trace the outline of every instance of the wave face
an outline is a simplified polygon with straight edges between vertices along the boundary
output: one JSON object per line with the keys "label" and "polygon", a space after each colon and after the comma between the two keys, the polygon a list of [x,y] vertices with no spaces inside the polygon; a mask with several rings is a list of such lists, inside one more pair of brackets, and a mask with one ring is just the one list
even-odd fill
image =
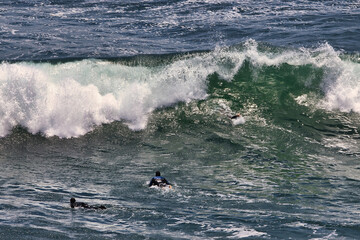
{"label": "wave face", "polygon": [[159,56],[143,56],[109,61],[90,59],[76,61],[52,63],[19,62],[13,63],[2,62],[0,66],[0,136],[4,137],[10,133],[13,128],[19,125],[33,134],[41,133],[48,137],[57,136],[63,138],[78,137],[91,131],[97,126],[117,121],[124,122],[131,130],[141,130],[147,127],[148,119],[155,110],[170,106],[175,107],[180,103],[203,100],[210,104],[203,113],[210,113],[240,111],[246,114],[248,106],[256,106],[265,109],[285,110],[289,104],[297,111],[305,111],[310,112],[320,108],[329,111],[351,112],[360,113],[360,65],[357,56],[344,55],[336,51],[326,43],[316,48],[286,49],[259,44],[253,40],[249,40],[242,44],[228,48],[220,48],[207,52]]}

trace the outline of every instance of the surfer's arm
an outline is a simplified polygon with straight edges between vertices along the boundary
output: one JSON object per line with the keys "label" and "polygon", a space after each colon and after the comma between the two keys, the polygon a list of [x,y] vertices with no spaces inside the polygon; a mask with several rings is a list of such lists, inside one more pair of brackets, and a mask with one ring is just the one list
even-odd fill
{"label": "surfer's arm", "polygon": [[168,185],[171,185],[170,181],[169,183],[164,177],[163,181]]}
{"label": "surfer's arm", "polygon": [[149,188],[150,187],[154,185],[155,185],[155,181],[154,178],[152,178],[149,184]]}

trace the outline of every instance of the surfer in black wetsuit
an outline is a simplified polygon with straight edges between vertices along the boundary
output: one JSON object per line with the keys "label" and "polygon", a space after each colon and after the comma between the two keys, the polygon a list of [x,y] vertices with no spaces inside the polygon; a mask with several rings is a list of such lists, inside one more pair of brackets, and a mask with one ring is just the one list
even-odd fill
{"label": "surfer in black wetsuit", "polygon": [[229,116],[230,119],[236,119],[241,117],[240,113],[235,114],[237,115]]}
{"label": "surfer in black wetsuit", "polygon": [[160,171],[157,171],[156,174],[156,176],[152,178],[149,184],[149,187],[154,186],[164,187],[167,186],[171,186],[171,185],[165,178],[161,176]]}
{"label": "surfer in black wetsuit", "polygon": [[70,200],[70,204],[71,208],[80,207],[88,209],[106,209],[106,207],[102,205],[98,206],[92,206],[87,204],[83,202],[78,202],[74,199],[76,198],[71,198]]}

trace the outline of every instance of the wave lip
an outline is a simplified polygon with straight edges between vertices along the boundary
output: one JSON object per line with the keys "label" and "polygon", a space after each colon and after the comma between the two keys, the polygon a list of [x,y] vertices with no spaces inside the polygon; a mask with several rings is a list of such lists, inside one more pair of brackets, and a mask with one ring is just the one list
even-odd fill
{"label": "wave lip", "polygon": [[[176,56],[156,64],[133,65],[99,60],[86,60],[55,64],[23,62],[17,63],[0,63],[0,136],[4,137],[17,125],[21,125],[33,134],[42,133],[47,136],[57,136],[66,138],[81,136],[93,130],[95,126],[116,121],[122,121],[133,130],[140,130],[146,128],[149,114],[156,109],[183,102],[208,98],[208,77],[215,73],[223,80],[232,81],[245,61],[248,61],[256,72],[268,66],[276,67],[285,64],[297,67],[307,65],[322,69],[324,73],[320,88],[324,95],[317,107],[325,107],[331,110],[350,111],[360,112],[360,97],[359,78],[360,68],[358,63],[341,59],[340,53],[335,51],[330,45],[325,44],[315,49],[272,49],[262,46],[252,39],[241,45],[222,49],[218,48],[213,51],[205,53],[195,53]],[[306,96],[302,96],[299,104],[307,102]],[[300,95],[294,98],[299,99]]]}
{"label": "wave lip", "polygon": [[6,136],[15,125],[20,125],[28,129],[33,134],[41,132],[47,136],[72,137],[78,137],[92,130],[94,126],[115,121],[124,121],[131,129],[136,130],[145,129],[147,121],[148,114],[157,108],[171,105],[180,101],[190,101],[194,99],[202,99],[206,97],[206,77],[211,73],[211,69],[195,66],[204,63],[193,59],[178,61],[164,67],[151,68],[137,67],[129,67],[114,63],[93,60],[89,60],[55,65],[47,64],[19,63],[1,63],[0,68],[0,112],[1,116],[0,125],[0,136]]}
{"label": "wave lip", "polygon": [[56,83],[49,81],[49,75],[40,69],[35,65],[19,64],[1,64],[0,71],[2,74],[0,91],[1,113],[2,117],[0,123],[0,136],[6,136],[13,126],[20,125],[27,128],[33,134],[41,132],[48,136],[53,136],[66,137],[82,135],[91,130],[94,125],[113,121],[118,105],[114,97],[108,94],[103,96],[99,94],[98,89],[93,85],[82,86],[77,82],[71,79],[66,79],[60,83]]}

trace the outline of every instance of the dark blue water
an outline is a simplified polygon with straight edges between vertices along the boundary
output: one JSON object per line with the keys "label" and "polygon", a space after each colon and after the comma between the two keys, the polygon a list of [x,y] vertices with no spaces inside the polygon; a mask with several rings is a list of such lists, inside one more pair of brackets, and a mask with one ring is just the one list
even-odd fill
{"label": "dark blue water", "polygon": [[174,53],[188,51],[211,50],[218,46],[230,46],[244,41],[251,38],[259,42],[269,43],[278,46],[303,47],[313,47],[320,43],[327,42],[334,48],[352,52],[359,51],[358,45],[359,33],[359,3],[355,1],[244,1],[90,1],[52,1],[4,1],[0,2],[1,24],[1,60],[35,60],[69,58],[113,58],[132,55]]}
{"label": "dark blue water", "polygon": [[[182,1],[54,1],[23,1],[0,1],[0,169],[0,239],[358,239],[360,232],[360,166],[360,56],[360,1]],[[171,190],[148,188],[147,184],[158,169],[174,185]],[[106,205],[106,210],[70,209],[70,197],[92,205]],[[242,117],[234,121],[228,117],[240,112]]]}

